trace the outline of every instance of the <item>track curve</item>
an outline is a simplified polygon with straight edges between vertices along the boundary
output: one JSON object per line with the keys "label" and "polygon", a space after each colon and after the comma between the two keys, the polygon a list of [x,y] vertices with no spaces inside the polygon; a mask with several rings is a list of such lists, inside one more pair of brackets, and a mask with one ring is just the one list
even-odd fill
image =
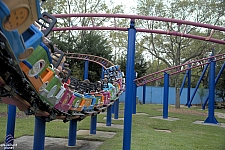
{"label": "track curve", "polygon": [[[199,67],[210,63],[208,60],[210,59],[211,60],[217,61],[224,60],[225,58],[225,52],[224,54],[220,54],[206,58],[201,59],[193,61],[188,62],[180,65],[169,68],[164,69],[160,71],[138,78],[134,80],[136,82],[137,86],[141,86],[148,83],[158,80],[163,79],[164,77],[164,72],[168,73],[169,75],[173,75],[177,74],[181,72],[183,72],[190,69]],[[187,67],[190,65],[191,65],[191,67]]]}
{"label": "track curve", "polygon": [[[145,20],[149,21],[149,20],[153,21],[162,22],[166,22],[170,23],[170,27],[172,27],[172,25],[182,26],[183,24],[183,31],[175,31],[168,28],[169,29],[152,29],[136,28],[137,33],[138,32],[142,32],[159,34],[163,34],[168,35],[177,36],[195,39],[206,41],[209,41],[215,43],[221,44],[225,44],[225,41],[222,39],[212,38],[212,37],[215,33],[215,31],[220,31],[225,32],[225,28],[224,27],[209,25],[211,24],[207,24],[196,22],[194,22],[183,20],[174,19],[170,18],[166,18],[151,16],[130,15],[122,14],[53,14],[56,18],[60,18],[79,17],[90,17],[92,21],[92,26],[78,26],[66,27],[58,28],[56,27],[52,29],[52,31],[56,31],[75,30],[110,30],[127,31],[127,28],[123,27],[119,27],[116,23],[116,18],[121,18],[135,20]],[[207,29],[211,29],[211,31],[210,35],[203,36],[201,35],[196,35],[187,33],[186,29],[190,26],[199,27]],[[110,26],[96,26],[94,22],[94,18],[101,18],[99,17],[106,18],[113,18],[114,20],[114,26],[108,27]]]}
{"label": "track curve", "polygon": [[102,57],[97,56],[88,54],[72,53],[64,53],[66,54],[66,58],[73,59],[86,60],[96,63],[100,65],[105,69],[109,67],[114,66],[114,64],[110,61]]}

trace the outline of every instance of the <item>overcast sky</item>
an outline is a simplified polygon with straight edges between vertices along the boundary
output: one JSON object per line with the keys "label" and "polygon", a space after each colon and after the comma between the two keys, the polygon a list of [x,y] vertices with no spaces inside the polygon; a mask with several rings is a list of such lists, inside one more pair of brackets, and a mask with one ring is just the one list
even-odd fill
{"label": "overcast sky", "polygon": [[130,7],[136,7],[136,0],[128,0],[130,1],[124,0],[111,0],[116,4],[114,5],[118,5],[121,4],[125,6],[124,13],[127,14],[134,14],[130,9]]}

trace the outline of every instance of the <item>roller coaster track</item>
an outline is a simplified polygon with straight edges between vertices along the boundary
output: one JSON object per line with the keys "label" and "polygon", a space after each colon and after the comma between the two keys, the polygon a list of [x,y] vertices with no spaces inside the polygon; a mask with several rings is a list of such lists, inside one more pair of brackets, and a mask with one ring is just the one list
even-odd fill
{"label": "roller coaster track", "polygon": [[[128,15],[123,14],[54,14],[53,16],[57,18],[70,18],[74,17],[76,18],[83,17],[90,18],[92,22],[92,25],[88,26],[72,26],[68,25],[68,27],[56,27],[51,31],[55,31],[76,30],[112,30],[125,31],[129,30],[125,27],[119,27],[117,21],[118,18],[136,20],[152,21],[148,23],[156,23],[165,22],[169,23],[169,27],[167,29],[164,25],[163,29],[154,29],[136,28],[136,31],[139,32],[162,34],[168,35],[177,36],[195,39],[206,41],[209,41],[214,43],[225,44],[225,41],[222,39],[213,38],[212,36],[215,35],[216,31],[220,31],[225,32],[225,28],[224,27],[209,25],[211,24],[207,24],[196,22],[194,22],[183,20],[174,19],[170,18],[166,18],[151,16]],[[210,29],[211,33],[208,35],[202,36],[204,35],[193,35],[199,33],[197,32],[193,34],[186,30],[195,27],[199,27],[205,29]],[[108,18],[112,20],[110,21],[115,23],[114,24],[110,26],[100,26],[96,25],[95,20],[97,18],[101,18],[107,20]],[[181,31],[175,31],[171,28],[174,26],[181,26],[179,27],[183,30]]]}
{"label": "roller coaster track", "polygon": [[105,69],[109,67],[114,66],[114,64],[110,61],[104,58],[97,56],[87,54],[71,53],[66,53],[66,58],[71,59],[87,60],[98,64],[102,66]]}
{"label": "roller coaster track", "polygon": [[[208,60],[211,59],[209,60],[219,61],[225,59],[225,52],[224,54],[220,54],[213,56],[210,57],[188,62],[183,64],[162,70],[148,75],[138,78],[134,80],[136,82],[137,86],[141,86],[148,83],[164,78],[164,74],[165,72],[169,74],[170,75],[174,75],[185,71],[190,69],[199,67],[210,63]],[[187,67],[190,66],[192,67]]]}

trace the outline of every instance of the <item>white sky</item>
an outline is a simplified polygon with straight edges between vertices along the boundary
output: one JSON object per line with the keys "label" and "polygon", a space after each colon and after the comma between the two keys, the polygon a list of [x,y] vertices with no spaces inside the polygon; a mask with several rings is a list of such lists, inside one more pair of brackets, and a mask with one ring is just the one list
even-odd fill
{"label": "white sky", "polygon": [[121,4],[125,6],[124,13],[125,14],[134,14],[130,8],[132,7],[136,7],[137,3],[136,5],[136,0],[128,0],[130,1],[124,0],[112,0],[115,4],[116,5],[120,5]]}

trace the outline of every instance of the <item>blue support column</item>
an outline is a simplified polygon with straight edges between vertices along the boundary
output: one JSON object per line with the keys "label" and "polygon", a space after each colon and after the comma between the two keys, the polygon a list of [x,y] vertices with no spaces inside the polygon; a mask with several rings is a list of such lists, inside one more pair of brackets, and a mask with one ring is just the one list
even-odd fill
{"label": "blue support column", "polygon": [[163,119],[168,119],[168,104],[169,90],[169,73],[168,75],[165,71],[164,73],[164,87],[163,102]]}
{"label": "blue support column", "polygon": [[146,84],[144,84],[143,87],[143,104],[145,104],[146,96]]}
{"label": "blue support column", "polygon": [[137,91],[137,87],[135,82],[134,81],[133,88],[133,105],[132,114],[136,114],[136,101]]}
{"label": "blue support column", "polygon": [[44,150],[45,140],[45,132],[46,122],[37,117],[35,117],[35,124],[34,135],[33,150]]}
{"label": "blue support column", "polygon": [[130,23],[130,27],[128,30],[128,49],[127,53],[126,72],[126,86],[125,99],[124,120],[123,145],[123,150],[130,150],[131,146],[131,140],[132,122],[132,94],[131,94],[133,91],[134,73],[134,68],[135,50],[135,42],[136,36],[135,21],[133,20],[132,19]]}
{"label": "blue support column", "polygon": [[87,60],[85,60],[84,73],[84,80],[87,79],[88,79],[88,71],[89,61]]}
{"label": "blue support column", "polygon": [[[215,85],[216,85],[222,73],[225,68],[225,61],[219,72],[215,80]],[[206,103],[208,102],[209,96],[210,95],[208,95],[202,106],[203,111],[205,108]]]}
{"label": "blue support column", "polygon": [[183,88],[185,84],[186,79],[188,75],[189,70],[186,70],[186,72],[181,86],[180,91],[180,96],[181,96],[183,89]]}
{"label": "blue support column", "polygon": [[8,150],[13,148],[14,136],[15,127],[16,115],[16,106],[12,105],[8,105],[8,112],[7,127],[5,141],[5,145],[8,145],[3,148],[6,150]]}
{"label": "blue support column", "polygon": [[[189,69],[188,72],[188,82],[187,95],[187,102],[186,104],[187,106],[190,100],[190,96],[191,84],[191,69]],[[189,63],[188,68],[191,68],[191,66]]]}
{"label": "blue support column", "polygon": [[77,134],[77,120],[70,120],[69,133],[68,146],[76,146]]}
{"label": "blue support column", "polygon": [[118,98],[115,102],[114,107],[114,119],[118,119],[119,109],[119,100]]}
{"label": "blue support column", "polygon": [[209,83],[209,101],[208,116],[206,120],[205,119],[204,123],[208,123],[217,124],[218,122],[214,116],[214,110],[215,94],[215,62],[213,59],[210,63],[210,68]]}
{"label": "blue support column", "polygon": [[77,128],[77,120],[72,120],[70,121],[69,130],[68,145],[69,146],[76,146],[76,142]]}
{"label": "blue support column", "polygon": [[111,113],[114,114],[114,112],[115,100],[112,106],[111,104]]}
{"label": "blue support column", "polygon": [[196,86],[194,91],[188,104],[189,109],[190,107],[192,102],[197,91],[202,79],[204,76],[209,65],[210,64],[206,64],[203,70],[202,74],[199,79]]}
{"label": "blue support column", "polygon": [[97,120],[97,115],[92,115],[91,118],[91,123],[90,130],[90,134],[96,134]]}
{"label": "blue support column", "polygon": [[104,71],[105,71],[104,67],[102,67],[101,78],[102,79],[104,79]]}
{"label": "blue support column", "polygon": [[108,107],[107,108],[107,115],[106,122],[106,126],[111,126],[112,115],[111,110],[111,106],[110,106]]}

